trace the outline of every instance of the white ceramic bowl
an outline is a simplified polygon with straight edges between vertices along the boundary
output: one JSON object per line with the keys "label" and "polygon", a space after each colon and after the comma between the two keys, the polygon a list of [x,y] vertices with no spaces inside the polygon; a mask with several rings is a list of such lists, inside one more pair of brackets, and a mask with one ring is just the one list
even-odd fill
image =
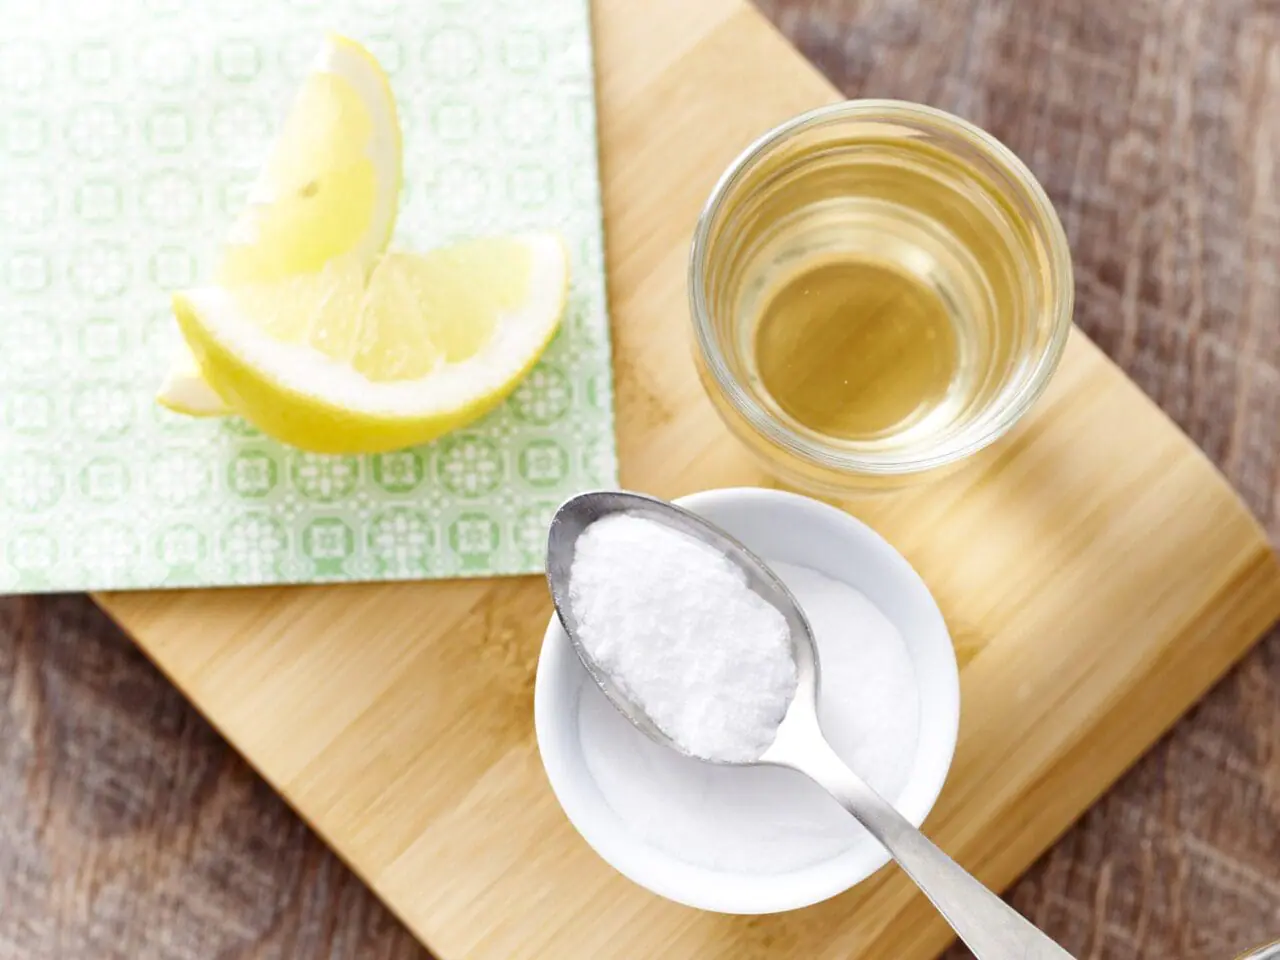
{"label": "white ceramic bowl", "polygon": [[[676,501],[717,524],[762,558],[805,566],[856,587],[892,621],[902,635],[914,665],[919,688],[920,720],[916,755],[906,784],[894,804],[916,826],[923,822],[939,794],[953,758],[959,719],[958,670],[949,633],[930,591],[904,558],[869,527],[833,506],[799,495],[762,488],[712,489]],[[783,873],[741,873],[716,870],[686,862],[641,838],[606,802],[584,759],[578,728],[579,696],[601,695],[578,660],[557,618],[553,616],[545,635],[538,666],[535,695],[535,729],[543,764],[554,792],[570,821],[602,858],[633,881],[666,898],[701,909],[734,914],[776,913],[816,903],[849,889],[885,864],[889,856],[870,837],[829,859]]]}

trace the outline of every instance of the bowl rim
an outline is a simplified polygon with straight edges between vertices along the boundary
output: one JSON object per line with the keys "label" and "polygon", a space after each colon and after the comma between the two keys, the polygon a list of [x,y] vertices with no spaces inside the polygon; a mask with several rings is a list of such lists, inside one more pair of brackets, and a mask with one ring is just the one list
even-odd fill
{"label": "bowl rim", "polygon": [[[684,862],[618,828],[620,818],[610,810],[593,783],[583,784],[580,755],[562,746],[567,737],[576,738],[578,692],[586,677],[555,614],[551,615],[538,660],[534,696],[535,732],[540,758],[552,791],[571,824],[604,861],[631,881],[663,897],[691,907],[721,913],[744,915],[782,912],[821,902],[860,883],[889,861],[888,853],[863,843],[832,859],[783,873],[751,875],[715,870]],[[750,506],[755,509],[805,512],[832,527],[832,532],[889,567],[898,588],[911,593],[912,603],[922,602],[929,634],[950,653],[930,667],[941,670],[947,695],[929,703],[932,750],[927,757],[919,751],[903,793],[914,801],[904,813],[917,827],[931,813],[952,765],[958,736],[960,704],[959,673],[949,632],[928,586],[897,550],[866,524],[838,508],[799,494],[763,488],[720,488],[692,494],[674,501],[695,512],[714,511],[717,505]]]}

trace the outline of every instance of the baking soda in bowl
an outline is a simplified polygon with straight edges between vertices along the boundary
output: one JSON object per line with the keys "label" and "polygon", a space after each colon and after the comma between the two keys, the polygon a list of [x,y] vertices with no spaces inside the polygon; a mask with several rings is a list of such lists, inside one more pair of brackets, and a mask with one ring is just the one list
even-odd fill
{"label": "baking soda in bowl", "polygon": [[[654,742],[629,723],[593,684],[582,685],[578,707],[578,730],[586,766],[607,804],[642,840],[692,865],[738,873],[773,874],[795,870],[836,857],[859,843],[873,842],[861,827],[818,786],[796,771],[773,767],[725,766],[700,762]],[[899,631],[868,599],[851,586],[804,567],[769,562],[805,611],[815,636],[822,670],[819,709],[823,730],[836,752],[881,795],[893,802],[909,780],[916,754],[920,708],[914,665]],[[768,683],[755,690],[767,702]],[[725,558],[707,546],[712,557]]]}

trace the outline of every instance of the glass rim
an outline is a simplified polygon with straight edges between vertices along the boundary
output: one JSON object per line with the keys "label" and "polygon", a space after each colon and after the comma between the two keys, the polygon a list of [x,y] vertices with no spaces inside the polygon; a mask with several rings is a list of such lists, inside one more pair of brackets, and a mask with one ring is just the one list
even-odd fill
{"label": "glass rim", "polygon": [[[707,369],[732,409],[764,440],[816,466],[843,473],[891,477],[919,473],[954,464],[979,452],[1009,431],[1044,392],[1063,354],[1071,330],[1074,295],[1069,244],[1059,217],[1043,188],[1027,166],[1011,149],[977,125],[940,109],[912,102],[888,99],[856,99],[825,105],[798,115],[766,131],[739,153],[717,180],[695,225],[688,266],[688,294],[696,344]],[[863,453],[821,443],[789,426],[742,387],[727,365],[713,328],[705,278],[711,229],[733,188],[770,151],[803,132],[833,122],[859,118],[887,121],[897,120],[967,139],[1023,189],[1034,209],[1037,228],[1046,235],[1047,252],[1061,287],[1055,298],[1050,337],[1027,378],[975,435],[957,446],[921,455],[900,456]]]}

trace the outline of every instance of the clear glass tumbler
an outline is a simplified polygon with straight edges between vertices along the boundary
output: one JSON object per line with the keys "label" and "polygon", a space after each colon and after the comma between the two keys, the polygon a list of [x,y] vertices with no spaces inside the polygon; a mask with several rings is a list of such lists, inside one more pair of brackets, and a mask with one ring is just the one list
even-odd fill
{"label": "clear glass tumbler", "polygon": [[896,486],[952,468],[1008,431],[1043,392],[1062,354],[1071,325],[1074,287],[1066,236],[1049,200],[1025,164],[993,137],[964,120],[919,104],[867,100],[837,104],[802,115],[765,134],[738,157],[715,186],[694,232],[689,287],[698,366],[705,386],[723,419],[774,472],[799,486],[831,495]]}

